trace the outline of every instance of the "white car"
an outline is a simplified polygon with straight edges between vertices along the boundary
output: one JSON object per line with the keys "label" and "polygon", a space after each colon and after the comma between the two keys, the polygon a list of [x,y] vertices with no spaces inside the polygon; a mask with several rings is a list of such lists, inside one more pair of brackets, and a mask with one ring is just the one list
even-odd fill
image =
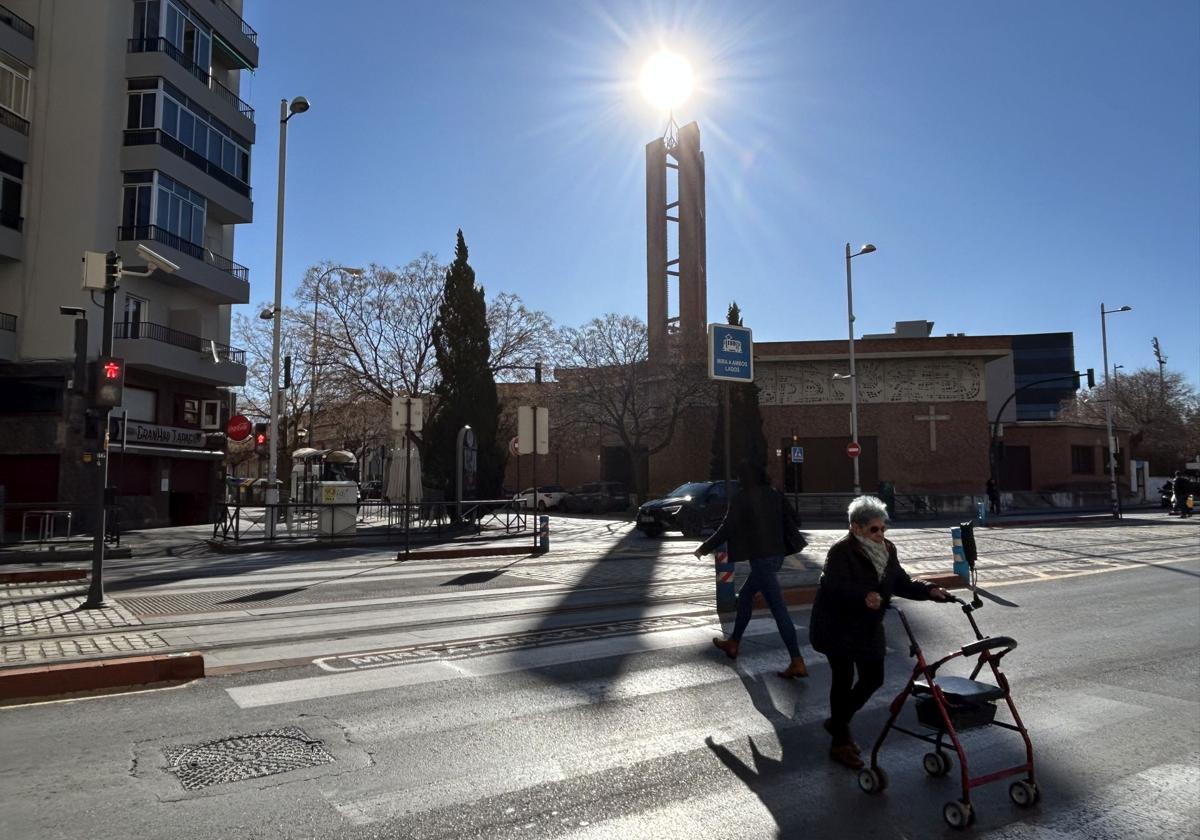
{"label": "white car", "polygon": [[[565,489],[558,485],[538,485],[537,492],[537,510],[560,509],[565,498],[569,495]],[[519,502],[522,508],[527,509],[532,508],[535,491],[531,486],[513,497],[513,502]]]}

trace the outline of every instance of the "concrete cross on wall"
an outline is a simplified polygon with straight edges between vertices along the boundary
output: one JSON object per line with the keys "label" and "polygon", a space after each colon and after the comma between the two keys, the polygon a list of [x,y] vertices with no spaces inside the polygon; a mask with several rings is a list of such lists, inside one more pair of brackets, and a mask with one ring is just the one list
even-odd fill
{"label": "concrete cross on wall", "polygon": [[924,421],[929,423],[930,440],[930,452],[936,452],[936,422],[950,419],[949,415],[936,415],[934,405],[929,405],[929,415],[914,415],[914,420],[919,421]]}

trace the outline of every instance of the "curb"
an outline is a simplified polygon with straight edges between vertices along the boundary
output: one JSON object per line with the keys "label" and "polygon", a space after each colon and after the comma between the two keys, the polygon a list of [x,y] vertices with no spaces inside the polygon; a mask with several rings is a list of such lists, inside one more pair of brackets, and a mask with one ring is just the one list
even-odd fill
{"label": "curb", "polygon": [[83,661],[0,670],[0,700],[31,699],[66,694],[199,678],[205,675],[203,655],[196,652],[178,653]]}
{"label": "curb", "polygon": [[88,571],[84,569],[61,569],[57,570],[38,570],[15,572],[0,572],[0,585],[8,584],[69,581],[88,579]]}
{"label": "curb", "polygon": [[532,556],[546,553],[534,549],[529,545],[520,547],[508,546],[500,546],[490,547],[441,549],[428,551],[409,551],[407,559],[404,552],[400,551],[397,556],[397,561],[436,559],[455,559],[481,557],[506,556]]}
{"label": "curb", "polygon": [[[782,590],[784,601],[790,606],[805,606],[813,603],[818,589],[817,585],[811,585],[786,588]],[[966,588],[966,583],[956,574],[948,574],[933,576],[924,576],[918,579],[948,589]],[[755,609],[767,609],[767,606],[760,593],[755,596]]]}

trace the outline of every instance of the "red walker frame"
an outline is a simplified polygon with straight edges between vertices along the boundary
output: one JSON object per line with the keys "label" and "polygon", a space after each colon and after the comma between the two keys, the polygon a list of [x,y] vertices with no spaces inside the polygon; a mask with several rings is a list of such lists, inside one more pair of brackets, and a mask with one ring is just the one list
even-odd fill
{"label": "red walker frame", "polygon": [[[1022,807],[1030,807],[1040,799],[1035,778],[1032,746],[1029,736],[1012,699],[1009,683],[999,666],[1003,657],[1018,645],[1016,641],[1006,636],[984,637],[972,613],[983,605],[977,595],[970,604],[956,597],[951,599],[960,605],[970,621],[976,640],[930,664],[926,661],[903,611],[894,606],[888,606],[898,614],[910,642],[910,655],[917,660],[906,686],[891,702],[889,718],[874,745],[869,766],[859,772],[859,786],[866,793],[877,793],[886,787],[888,778],[878,763],[879,752],[889,732],[893,729],[934,745],[935,751],[924,756],[924,768],[929,775],[942,776],[950,771],[949,759],[942,749],[942,739],[948,736],[959,758],[963,798],[947,803],[943,809],[943,817],[952,828],[965,828],[976,821],[970,795],[971,789],[1020,774],[1026,777],[1010,785],[1009,794],[1013,802]],[[992,689],[990,700],[996,699],[995,690],[1000,690],[1015,724],[992,720],[988,724],[1019,732],[1025,744],[1026,760],[1022,764],[973,777],[970,774],[967,756],[950,713],[946,694],[936,680],[937,671],[943,664],[960,657],[967,658],[978,654],[979,658],[968,679],[973,682],[986,664],[996,679],[996,687],[975,683],[981,689]],[[898,726],[896,720],[910,695],[926,692],[931,695],[940,715],[942,725],[935,736]],[[922,686],[917,685],[919,678],[925,678]]]}

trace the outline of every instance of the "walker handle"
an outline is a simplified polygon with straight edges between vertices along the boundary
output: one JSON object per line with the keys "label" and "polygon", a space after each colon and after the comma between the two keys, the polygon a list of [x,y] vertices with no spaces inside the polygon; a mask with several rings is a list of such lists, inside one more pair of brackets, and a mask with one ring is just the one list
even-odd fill
{"label": "walker handle", "polygon": [[1004,636],[997,636],[993,637],[987,637],[965,645],[961,647],[961,652],[964,657],[969,657],[987,650],[991,650],[995,648],[1006,648],[1005,653],[1017,647],[1017,642],[1010,637]]}

